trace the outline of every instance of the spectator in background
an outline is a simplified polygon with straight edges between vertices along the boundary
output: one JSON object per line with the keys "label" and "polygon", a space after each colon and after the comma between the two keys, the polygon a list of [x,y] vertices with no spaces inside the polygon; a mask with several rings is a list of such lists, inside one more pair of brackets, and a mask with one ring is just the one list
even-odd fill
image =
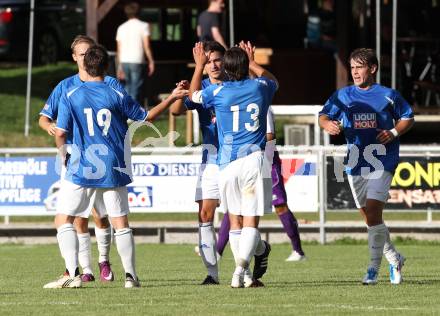
{"label": "spectator in background", "polygon": [[125,88],[129,95],[141,104],[143,104],[143,95],[142,90],[146,73],[146,58],[148,61],[148,77],[154,73],[155,67],[153,56],[150,44],[150,33],[149,24],[138,19],[139,9],[139,4],[135,2],[130,2],[125,6],[124,10],[128,20],[118,27],[116,36],[117,46],[117,57],[118,67],[117,76],[119,80],[125,80]]}
{"label": "spectator in background", "polygon": [[224,37],[221,32],[221,13],[223,12],[225,5],[224,0],[209,0],[209,5],[208,9],[202,12],[198,17],[197,34],[199,41],[203,42],[212,41],[216,41],[220,43],[223,47],[227,48],[226,41],[225,43]]}
{"label": "spectator in background", "polygon": [[336,52],[336,16],[334,10],[334,0],[323,0],[322,7],[319,12],[321,27],[320,26],[321,34],[321,44],[322,48]]}
{"label": "spectator in background", "polygon": [[319,47],[332,52],[333,53],[337,52],[336,41],[336,16],[334,10],[334,0],[323,0],[321,7],[314,12],[309,15],[307,25],[307,37],[308,45],[312,47]]}

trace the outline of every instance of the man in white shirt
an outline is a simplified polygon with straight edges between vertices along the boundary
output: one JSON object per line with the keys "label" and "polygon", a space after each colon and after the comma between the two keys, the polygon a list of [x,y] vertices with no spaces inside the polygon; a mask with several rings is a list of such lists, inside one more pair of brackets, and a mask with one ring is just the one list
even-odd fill
{"label": "man in white shirt", "polygon": [[154,72],[155,65],[150,44],[150,33],[149,24],[138,19],[139,5],[135,2],[130,2],[125,6],[124,10],[128,20],[118,27],[116,36],[117,46],[117,57],[118,67],[117,76],[119,80],[124,80],[127,93],[143,105],[142,89],[146,72],[146,58],[148,61],[148,76],[151,76]]}

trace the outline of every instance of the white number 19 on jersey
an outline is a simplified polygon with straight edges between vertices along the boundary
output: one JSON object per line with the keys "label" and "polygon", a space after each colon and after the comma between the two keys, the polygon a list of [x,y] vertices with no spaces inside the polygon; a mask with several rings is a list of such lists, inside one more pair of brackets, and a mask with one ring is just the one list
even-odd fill
{"label": "white number 19 on jersey", "polygon": [[[100,109],[97,113],[96,117],[98,125],[102,127],[103,127],[102,134],[102,136],[106,136],[111,122],[111,114],[110,110],[106,109]],[[84,112],[86,115],[88,131],[90,136],[94,136],[93,115],[92,109],[90,108],[86,108],[85,107]]]}
{"label": "white number 19 on jersey", "polygon": [[[250,123],[245,123],[245,129],[251,132],[255,132],[259,127],[259,121],[258,116],[260,111],[258,106],[256,103],[252,103],[247,106],[247,107],[246,111],[251,113],[250,117],[254,124]],[[233,112],[233,125],[232,129],[234,133],[239,131],[239,107],[238,105],[234,105],[230,107],[231,112]]]}

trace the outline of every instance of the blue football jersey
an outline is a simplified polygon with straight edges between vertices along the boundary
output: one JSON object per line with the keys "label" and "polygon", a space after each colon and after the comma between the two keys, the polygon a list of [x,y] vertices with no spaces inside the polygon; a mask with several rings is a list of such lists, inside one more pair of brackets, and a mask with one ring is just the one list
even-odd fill
{"label": "blue football jersey", "polygon": [[[372,157],[378,159],[383,165],[383,169],[393,173],[399,161],[399,139],[395,138],[392,142],[384,145],[386,153],[382,153],[372,149],[376,148],[379,143],[376,138],[380,130],[388,130],[393,129],[398,120],[413,119],[413,112],[410,106],[397,91],[374,83],[368,90],[363,90],[353,85],[341,89],[335,92],[326,103],[319,115],[325,114],[332,120],[337,120],[341,122],[348,146],[348,154],[345,162],[347,174],[357,175],[361,175],[361,168],[366,167],[371,172],[376,170],[372,164]],[[355,159],[354,146],[359,150],[359,159]]]}
{"label": "blue football jersey", "polygon": [[123,186],[131,182],[131,164],[130,160],[131,150],[130,146],[124,142],[128,131],[127,119],[138,121],[144,121],[148,113],[136,102],[121,90],[116,89],[101,81],[102,82],[85,82],[62,95],[59,106],[57,128],[73,134],[72,152],[67,167],[66,179],[83,187],[98,187],[107,188]]}
{"label": "blue football jersey", "polygon": [[240,81],[228,81],[224,82],[220,85],[211,85],[202,91],[202,104],[206,109],[214,108],[216,116],[218,132],[219,146],[219,151],[217,163],[222,167],[235,160],[246,156],[256,151],[260,151],[265,149],[266,141],[266,135],[267,113],[277,86],[276,82],[264,77],[253,79],[248,79]]}
{"label": "blue football jersey", "polygon": [[[210,163],[215,164],[217,159],[218,145],[218,135],[217,130],[215,113],[213,108],[206,109],[200,104],[192,102],[187,96],[184,101],[184,104],[188,110],[193,110],[195,109],[198,113],[201,131],[202,131],[203,144],[202,159],[202,164],[206,163]],[[212,85],[208,77],[202,81],[202,89],[204,89],[211,85]]]}
{"label": "blue football jersey", "polygon": [[[44,106],[40,113],[40,115],[46,116],[53,121],[56,121],[58,116],[58,110],[59,102],[61,98],[62,94],[70,90],[75,86],[77,86],[83,83],[80,78],[78,73],[65,79],[58,83],[51,93]],[[126,93],[124,89],[122,84],[115,78],[109,76],[105,76],[104,82],[118,90]],[[67,138],[67,143],[71,145],[73,135],[69,134]]]}

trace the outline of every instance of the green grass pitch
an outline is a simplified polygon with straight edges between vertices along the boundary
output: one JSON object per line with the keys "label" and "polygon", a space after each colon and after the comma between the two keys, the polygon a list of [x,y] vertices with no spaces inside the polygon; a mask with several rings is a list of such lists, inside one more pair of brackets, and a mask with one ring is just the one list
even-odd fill
{"label": "green grass pitch", "polygon": [[193,253],[194,245],[173,245],[141,244],[136,247],[138,271],[142,284],[141,289],[124,289],[121,265],[116,249],[112,247],[111,258],[116,279],[113,283],[90,283],[79,289],[48,290],[41,287],[62,273],[63,266],[57,245],[0,245],[0,315],[202,315],[360,315],[365,314],[407,315],[440,314],[439,245],[434,243],[405,243],[397,245],[408,259],[404,269],[404,283],[398,287],[389,284],[387,265],[383,262],[378,286],[362,286],[360,281],[365,271],[368,260],[367,243],[351,244],[332,244],[324,246],[307,243],[304,248],[308,257],[307,261],[296,263],[283,261],[291,251],[288,244],[274,245],[270,258],[268,272],[263,278],[266,288],[230,289],[229,284],[233,268],[232,256],[228,248],[220,263],[220,286],[199,286],[205,275],[201,259]]}

